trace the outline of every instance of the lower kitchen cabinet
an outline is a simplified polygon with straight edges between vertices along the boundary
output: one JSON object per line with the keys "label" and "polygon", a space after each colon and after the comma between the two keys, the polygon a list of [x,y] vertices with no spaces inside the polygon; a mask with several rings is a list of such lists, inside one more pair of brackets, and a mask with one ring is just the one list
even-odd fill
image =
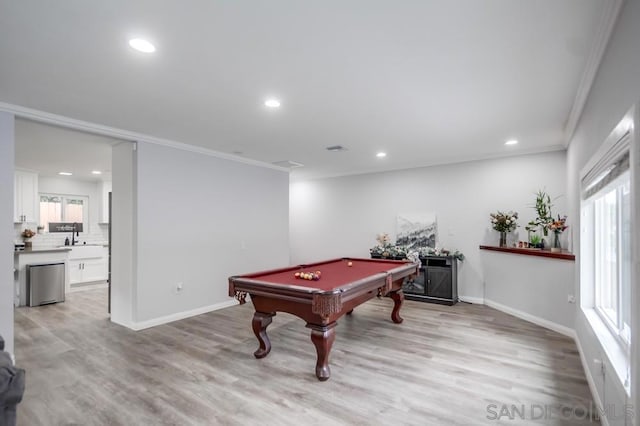
{"label": "lower kitchen cabinet", "polygon": [[106,281],[108,278],[108,270],[106,249],[100,248],[99,253],[93,253],[90,255],[95,256],[100,255],[100,257],[77,257],[82,255],[80,249],[73,248],[68,260],[69,278],[69,282],[71,285],[75,284],[99,281]]}
{"label": "lower kitchen cabinet", "polygon": [[83,260],[75,260],[69,261],[69,280],[70,284],[85,283],[85,282],[102,281],[107,280],[107,265],[104,259],[85,259]]}

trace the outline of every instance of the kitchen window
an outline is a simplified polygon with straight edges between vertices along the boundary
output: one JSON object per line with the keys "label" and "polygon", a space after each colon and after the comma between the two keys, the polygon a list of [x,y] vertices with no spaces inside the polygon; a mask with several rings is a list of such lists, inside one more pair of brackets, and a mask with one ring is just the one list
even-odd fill
{"label": "kitchen window", "polygon": [[88,214],[88,197],[67,195],[49,194],[41,193],[39,206],[40,210],[40,224],[45,230],[49,230],[49,222],[57,222],[82,223],[85,231],[87,230]]}

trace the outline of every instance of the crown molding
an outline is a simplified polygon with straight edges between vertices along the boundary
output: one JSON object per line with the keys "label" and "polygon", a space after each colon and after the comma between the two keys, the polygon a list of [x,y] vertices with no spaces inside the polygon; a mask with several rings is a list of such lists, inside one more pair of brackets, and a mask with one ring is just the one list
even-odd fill
{"label": "crown molding", "polygon": [[564,145],[567,146],[572,138],[585,106],[596,76],[623,5],[625,0],[610,0],[602,2],[603,9],[596,36],[590,51],[577,91],[571,110],[564,129]]}
{"label": "crown molding", "polygon": [[130,142],[144,142],[173,148],[241,163],[290,173],[289,169],[272,164],[220,152],[202,147],[197,146],[129,131],[71,118],[46,112],[7,103],[0,102],[0,111],[8,112],[17,117],[51,125],[103,136],[119,139]]}
{"label": "crown molding", "polygon": [[293,169],[290,175],[290,182],[298,182],[329,179],[361,175],[392,173],[425,168],[437,167],[481,161],[494,160],[547,153],[551,152],[566,151],[567,149],[560,141],[558,144],[535,148],[516,150],[509,152],[495,152],[479,155],[471,155],[454,158],[446,158],[410,165],[404,164],[394,168],[386,169],[368,169],[350,172],[336,173],[300,174],[296,171],[304,169]]}

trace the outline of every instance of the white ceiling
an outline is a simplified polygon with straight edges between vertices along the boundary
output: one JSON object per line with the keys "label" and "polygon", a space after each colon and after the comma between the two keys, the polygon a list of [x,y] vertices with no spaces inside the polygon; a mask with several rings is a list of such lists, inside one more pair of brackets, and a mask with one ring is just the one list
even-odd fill
{"label": "white ceiling", "polygon": [[[603,0],[423,0],[287,1],[137,0],[84,1],[0,0],[0,101],[227,153],[241,152],[244,157],[269,162],[292,160],[306,165],[293,171],[294,179],[396,169],[564,148],[564,133],[604,12]],[[126,42],[132,37],[145,37],[155,44],[158,51],[150,56],[133,51]],[[270,111],[262,104],[269,95],[281,99],[282,108]],[[347,152],[329,153],[326,146],[345,145]],[[511,137],[521,142],[512,148],[503,145]],[[389,154],[382,160],[374,155],[381,149]]]}
{"label": "white ceiling", "polygon": [[[64,179],[77,179],[94,181],[111,179],[111,171],[112,145],[123,142],[118,140],[43,124],[27,120],[17,119],[15,130],[16,147],[15,152],[15,165],[20,168],[37,171],[40,175],[49,177],[54,176]],[[74,174],[70,177],[61,177],[58,172],[70,172]],[[94,175],[91,171],[102,171],[101,175]]]}

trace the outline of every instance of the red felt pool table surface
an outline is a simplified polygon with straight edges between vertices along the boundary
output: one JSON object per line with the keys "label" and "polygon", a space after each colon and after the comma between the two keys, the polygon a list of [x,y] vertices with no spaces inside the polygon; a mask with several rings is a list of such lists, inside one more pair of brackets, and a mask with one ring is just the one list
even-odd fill
{"label": "red felt pool table surface", "polygon": [[[335,290],[347,286],[378,273],[386,275],[388,271],[395,269],[406,264],[406,262],[371,259],[357,259],[343,258],[314,263],[294,266],[286,268],[243,275],[240,277],[277,285],[303,287],[310,290],[327,291]],[[298,272],[306,272],[313,273],[317,271],[321,271],[321,278],[317,281],[296,278],[294,274]],[[348,266],[350,261],[353,266]]]}

